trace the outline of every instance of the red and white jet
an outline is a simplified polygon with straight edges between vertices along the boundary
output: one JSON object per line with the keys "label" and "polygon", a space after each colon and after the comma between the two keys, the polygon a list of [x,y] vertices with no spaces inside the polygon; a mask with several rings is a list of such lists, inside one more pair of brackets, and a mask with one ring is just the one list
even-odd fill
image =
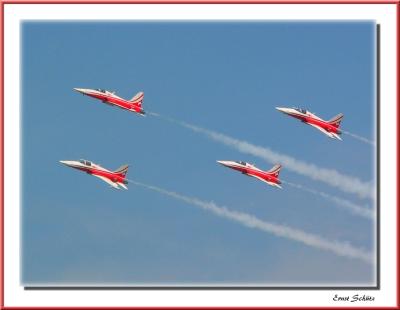
{"label": "red and white jet", "polygon": [[83,94],[100,100],[104,103],[122,108],[139,114],[143,116],[146,115],[142,107],[142,103],[144,98],[144,93],[142,92],[137,93],[131,100],[126,100],[114,94],[116,93],[101,89],[89,89],[75,88],[73,89]]}
{"label": "red and white jet", "polygon": [[65,160],[59,162],[65,165],[85,172],[91,175],[95,176],[99,178],[113,187],[117,189],[123,188],[127,190],[128,189],[126,185],[129,182],[126,180],[126,176],[128,169],[129,165],[124,165],[114,171],[110,171],[90,161],[82,159],[78,161],[73,161]]}
{"label": "red and white jet", "polygon": [[343,140],[338,136],[342,133],[339,128],[341,122],[344,116],[342,113],[339,114],[328,121],[323,120],[312,113],[304,109],[296,108],[290,108],[276,107],[276,109],[288,115],[298,119],[303,122],[319,130],[328,136],[334,139]]}
{"label": "red and white jet", "polygon": [[264,171],[258,168],[253,165],[246,162],[240,161],[216,161],[222,165],[241,172],[249,176],[254,177],[272,186],[275,186],[279,188],[283,188],[279,185],[282,182],[278,179],[279,173],[282,167],[280,164],[275,165],[273,168],[268,171]]}

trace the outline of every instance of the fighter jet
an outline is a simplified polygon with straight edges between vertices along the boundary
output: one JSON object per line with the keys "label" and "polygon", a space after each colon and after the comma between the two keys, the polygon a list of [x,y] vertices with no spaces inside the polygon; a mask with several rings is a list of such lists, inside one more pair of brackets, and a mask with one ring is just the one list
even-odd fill
{"label": "fighter jet", "polygon": [[298,119],[303,122],[319,130],[331,138],[335,139],[342,140],[339,135],[341,134],[339,127],[344,115],[341,113],[334,117],[328,121],[323,120],[312,113],[304,109],[296,108],[292,108],[276,107],[277,110],[282,112],[288,115]]}
{"label": "fighter jet", "polygon": [[126,180],[126,176],[128,169],[129,165],[124,165],[114,171],[110,171],[92,162],[87,160],[82,159],[78,161],[63,160],[59,162],[65,165],[85,172],[89,174],[97,177],[107,183],[115,189],[119,189],[123,188],[127,190],[128,189],[126,185],[129,182]]}
{"label": "fighter jet", "polygon": [[278,179],[279,173],[282,167],[280,164],[275,165],[273,168],[268,171],[264,171],[258,168],[253,165],[246,162],[240,161],[216,161],[222,165],[241,172],[247,175],[258,179],[272,186],[275,186],[279,188],[283,188],[279,185],[282,182]]}
{"label": "fighter jet", "polygon": [[144,117],[145,113],[142,107],[142,103],[144,98],[144,93],[142,92],[137,93],[131,100],[127,100],[115,95],[115,92],[111,92],[103,89],[90,89],[74,88],[76,91],[102,101],[104,103],[134,112]]}

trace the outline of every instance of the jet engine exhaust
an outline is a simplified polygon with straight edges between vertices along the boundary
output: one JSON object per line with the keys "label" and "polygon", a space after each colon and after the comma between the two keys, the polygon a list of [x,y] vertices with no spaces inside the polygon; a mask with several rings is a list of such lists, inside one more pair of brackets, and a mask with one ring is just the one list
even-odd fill
{"label": "jet engine exhaust", "polygon": [[344,130],[340,130],[343,131],[341,132],[352,137],[358,140],[371,145],[374,146],[376,146],[376,143],[375,142],[368,139],[352,133]]}

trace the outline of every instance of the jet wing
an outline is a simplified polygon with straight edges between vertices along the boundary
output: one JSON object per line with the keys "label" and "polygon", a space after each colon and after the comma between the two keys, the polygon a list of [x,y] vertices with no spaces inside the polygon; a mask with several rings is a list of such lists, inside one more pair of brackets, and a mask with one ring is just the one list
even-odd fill
{"label": "jet wing", "polygon": [[331,138],[335,138],[339,140],[343,140],[335,133],[326,131],[326,130],[314,124],[312,124],[308,123],[308,125],[312,126],[317,129],[319,130],[326,135]]}
{"label": "jet wing", "polygon": [[339,140],[342,140],[339,135],[338,135],[335,133],[331,133],[333,137],[334,137]]}
{"label": "jet wing", "polygon": [[120,182],[118,182],[118,185],[126,190],[128,190],[127,186],[124,184]]}
{"label": "jet wing", "polygon": [[261,181],[266,183],[271,186],[275,186],[282,189],[282,187],[278,184],[266,181],[266,180],[261,178],[261,177],[255,175],[249,174],[248,175],[258,179]]}
{"label": "jet wing", "polygon": [[332,137],[330,133],[324,129],[314,124],[309,123],[307,124],[319,130],[326,135],[330,137]]}
{"label": "jet wing", "polygon": [[106,178],[105,177],[93,174],[94,176],[99,178],[110,185],[111,186],[117,189],[120,189],[117,184]]}

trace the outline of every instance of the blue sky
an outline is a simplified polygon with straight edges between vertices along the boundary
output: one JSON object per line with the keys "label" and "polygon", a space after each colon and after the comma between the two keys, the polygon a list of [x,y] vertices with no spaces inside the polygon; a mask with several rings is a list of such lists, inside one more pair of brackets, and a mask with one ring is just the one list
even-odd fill
{"label": "blue sky", "polygon": [[[121,97],[130,98],[139,91],[145,91],[144,109],[235,137],[305,161],[374,183],[374,147],[343,134],[343,141],[332,140],[316,130],[276,111],[275,106],[301,106],[328,120],[341,111],[345,116],[342,126],[346,130],[374,141],[375,128],[375,24],[371,22],[325,23],[212,22],[52,23],[24,22],[22,29],[22,147],[23,153],[22,280],[23,284],[129,284],[133,285],[208,284],[306,285],[311,284],[338,285],[355,283],[374,286],[375,267],[360,260],[342,257],[286,239],[245,227],[183,202],[131,184],[128,191],[116,191],[100,180],[61,165],[58,161],[85,158],[112,170],[130,163],[128,178],[254,215],[261,219],[297,228],[329,239],[349,242],[354,246],[373,252],[373,221],[352,215],[328,200],[288,186],[279,190],[218,165],[215,160],[245,160],[265,170],[273,166],[259,158],[241,153],[180,126],[152,116],[143,117],[115,108],[74,92],[73,88],[103,88],[115,91]],[[372,206],[372,202],[288,171],[283,167],[280,178],[362,205]]]}

